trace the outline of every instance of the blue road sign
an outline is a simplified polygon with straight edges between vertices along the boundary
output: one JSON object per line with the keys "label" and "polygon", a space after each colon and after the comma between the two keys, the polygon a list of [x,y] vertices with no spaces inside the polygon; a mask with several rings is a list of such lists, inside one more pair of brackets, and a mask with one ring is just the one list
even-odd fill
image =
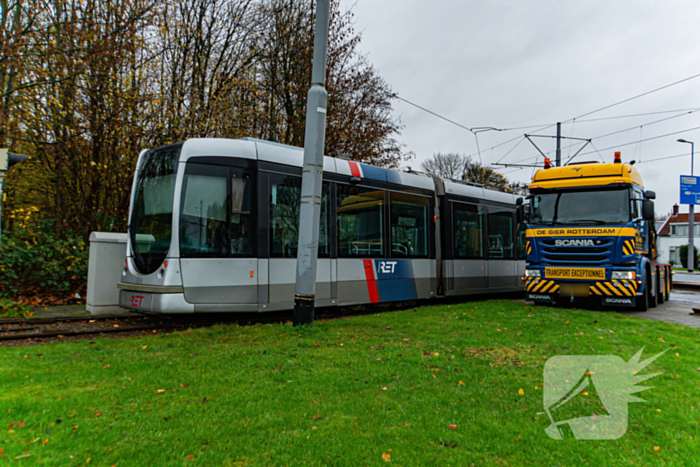
{"label": "blue road sign", "polygon": [[700,177],[684,175],[681,175],[680,180],[680,204],[691,204],[693,205],[700,204]]}

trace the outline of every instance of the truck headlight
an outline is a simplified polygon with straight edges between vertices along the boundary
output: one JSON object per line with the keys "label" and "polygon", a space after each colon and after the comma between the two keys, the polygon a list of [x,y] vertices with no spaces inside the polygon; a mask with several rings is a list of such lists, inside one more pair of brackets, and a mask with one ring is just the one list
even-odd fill
{"label": "truck headlight", "polygon": [[535,269],[526,269],[525,274],[526,277],[541,277],[540,271]]}
{"label": "truck headlight", "polygon": [[612,279],[615,280],[634,280],[636,276],[635,272],[633,271],[613,271],[612,274]]}

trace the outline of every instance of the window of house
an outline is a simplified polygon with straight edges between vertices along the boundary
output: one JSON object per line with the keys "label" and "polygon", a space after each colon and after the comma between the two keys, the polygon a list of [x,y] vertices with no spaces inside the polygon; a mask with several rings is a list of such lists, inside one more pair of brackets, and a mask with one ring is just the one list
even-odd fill
{"label": "window of house", "polygon": [[688,229],[688,225],[672,225],[671,228],[671,234],[675,236],[683,236],[687,237],[688,235],[689,230]]}

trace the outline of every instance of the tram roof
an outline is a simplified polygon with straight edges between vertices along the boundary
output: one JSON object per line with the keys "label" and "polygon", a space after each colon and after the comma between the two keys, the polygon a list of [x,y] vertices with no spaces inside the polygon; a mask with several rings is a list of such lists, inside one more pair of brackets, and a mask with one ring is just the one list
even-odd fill
{"label": "tram roof", "polygon": [[[303,167],[303,148],[247,137],[239,139],[209,138],[196,138],[187,140],[183,145],[180,161],[185,162],[191,157],[206,155],[213,156],[235,157],[263,161],[297,167]],[[334,173],[342,175],[355,176],[364,179],[373,180],[408,186],[435,191],[435,182],[431,176],[423,174],[411,173],[378,167],[344,159],[324,156],[324,172]],[[515,203],[516,195],[484,188],[478,185],[466,184],[448,180],[443,180],[446,193],[506,203]]]}

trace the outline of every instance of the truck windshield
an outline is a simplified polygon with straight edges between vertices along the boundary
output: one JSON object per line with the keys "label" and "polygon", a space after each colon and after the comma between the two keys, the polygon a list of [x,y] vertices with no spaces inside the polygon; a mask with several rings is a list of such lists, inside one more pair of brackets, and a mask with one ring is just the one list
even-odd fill
{"label": "truck windshield", "polygon": [[156,271],[165,259],[170,247],[171,240],[173,204],[177,166],[182,144],[167,146],[146,152],[138,177],[135,190],[136,192],[129,231],[132,251],[136,267],[142,274],[150,274]]}
{"label": "truck windshield", "polygon": [[586,225],[609,224],[621,224],[631,221],[629,188],[619,188],[617,189],[610,189],[550,192],[534,194],[531,200],[529,222],[533,224],[550,225],[567,224]]}

